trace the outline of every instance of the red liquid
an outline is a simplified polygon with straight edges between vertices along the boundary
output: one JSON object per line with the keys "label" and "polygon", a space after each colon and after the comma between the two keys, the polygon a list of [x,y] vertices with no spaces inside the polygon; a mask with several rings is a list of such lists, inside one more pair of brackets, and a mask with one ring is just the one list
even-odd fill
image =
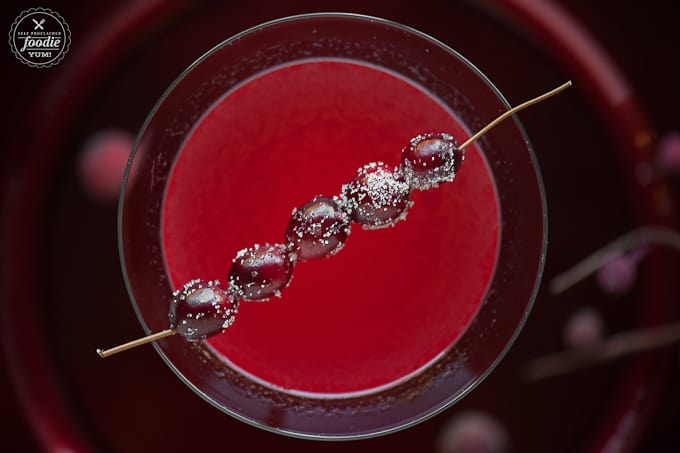
{"label": "red liquid", "polygon": [[[209,341],[216,351],[243,371],[271,385],[294,391],[333,394],[363,391],[395,382],[422,368],[451,346],[474,316],[484,296],[495,265],[499,235],[499,208],[494,184],[481,154],[471,146],[456,181],[425,192],[414,191],[409,217],[392,228],[366,232],[354,224],[346,246],[336,255],[327,259],[297,264],[291,285],[278,297],[266,302],[242,302],[234,326]],[[401,78],[371,66],[338,60],[310,60],[264,73],[228,93],[203,118],[186,140],[169,180],[163,210],[163,244],[168,271],[175,287],[193,278],[226,280],[231,261],[239,249],[258,243],[282,243],[291,211],[318,194],[335,195],[363,164],[378,160],[397,165],[401,150],[412,136],[429,131],[447,131],[461,140],[469,136],[448,110],[430,95]]]}

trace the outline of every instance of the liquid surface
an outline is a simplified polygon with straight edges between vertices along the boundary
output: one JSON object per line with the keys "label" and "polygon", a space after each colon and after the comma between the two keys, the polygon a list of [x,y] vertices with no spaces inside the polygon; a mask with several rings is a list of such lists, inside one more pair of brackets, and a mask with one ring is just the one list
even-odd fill
{"label": "liquid surface", "polygon": [[[495,265],[499,232],[499,210],[495,187],[482,155],[471,145],[456,180],[425,192],[414,191],[408,217],[394,227],[368,232],[354,224],[346,245],[338,254],[327,259],[296,264],[292,282],[281,297],[264,302],[242,302],[234,325],[208,343],[234,367],[269,385],[296,392],[336,395],[364,391],[391,384],[417,371],[448,349],[474,316],[484,296]],[[292,210],[319,194],[336,196],[362,165],[377,160],[396,165],[408,140],[419,133],[446,131],[461,141],[469,136],[448,110],[430,95],[396,75],[371,66],[338,60],[310,60],[266,72],[231,91],[207,113],[188,137],[170,175],[163,207],[162,236],[169,277],[176,287],[193,278],[226,280],[231,262],[237,251],[257,243],[281,243]]]}

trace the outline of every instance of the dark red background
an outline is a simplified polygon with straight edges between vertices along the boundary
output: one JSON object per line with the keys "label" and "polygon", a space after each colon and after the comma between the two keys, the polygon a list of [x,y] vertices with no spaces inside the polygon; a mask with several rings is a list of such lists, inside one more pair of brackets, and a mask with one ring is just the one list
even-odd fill
{"label": "dark red background", "polygon": [[[592,2],[585,0],[562,0],[562,4],[579,17],[611,54],[632,83],[657,130],[662,133],[680,129],[677,107],[680,103],[680,90],[676,87],[680,77],[680,62],[677,55],[677,28],[680,15],[672,2],[666,2],[668,6],[645,7],[639,4],[607,0]],[[41,5],[55,10],[67,18],[73,37],[72,50],[59,67],[46,69],[29,68],[16,61],[7,46],[0,54],[3,74],[3,133],[0,139],[0,156],[5,178],[24,157],[20,148],[10,145],[6,139],[20,127],[29,134],[32,119],[28,114],[45,87],[53,89],[57,71],[68,64],[68,59],[78,48],[87,45],[81,39],[85,30],[95,23],[107,20],[107,15],[116,10],[119,2],[82,4],[70,1],[35,4],[9,1],[1,6],[3,25],[8,32],[11,23],[21,10]],[[680,373],[676,361],[670,378],[671,386],[664,390],[666,395],[652,421],[639,451],[670,452],[680,449],[680,433],[678,422],[680,418]],[[0,368],[0,397],[1,405],[0,432],[4,451],[35,451],[39,448],[19,409],[4,363]],[[291,13],[312,10],[349,10],[373,13],[390,9],[381,3],[369,3],[365,6],[350,5],[346,2],[329,2],[325,4],[288,2],[263,6],[260,13],[248,17],[264,20]],[[420,11],[428,2],[407,2],[395,7],[394,17],[407,18],[409,10]],[[101,254],[112,263],[106,268],[112,273],[118,273],[114,237],[111,230],[111,244]],[[110,208],[98,216],[98,226],[115,230],[115,219]],[[189,61],[168,63],[165,86]],[[144,116],[133,115],[120,127],[138,128]],[[395,450],[401,449],[396,439],[381,446]],[[156,370],[165,366],[152,354],[142,356],[159,362],[152,366]],[[418,21],[408,24],[418,27],[428,22],[418,13]],[[152,102],[161,92],[150,92],[144,102]],[[233,2],[235,11],[246,7],[244,2]],[[432,435],[435,427],[420,430],[423,435]],[[132,328],[118,336],[123,338],[138,331]],[[573,158],[588,159],[575,149]],[[151,420],[148,428],[157,430],[160,436],[163,432],[162,427],[154,428]],[[432,16],[432,22],[445,21],[445,18]],[[179,399],[195,397],[188,392]],[[2,218],[3,223],[13,222],[12,218]],[[125,372],[134,373],[134,368],[126,368]],[[125,297],[123,291],[112,296]],[[140,73],[140,78],[144,83],[144,75]],[[243,25],[255,25],[249,21]],[[96,330],[96,325],[88,328]]]}

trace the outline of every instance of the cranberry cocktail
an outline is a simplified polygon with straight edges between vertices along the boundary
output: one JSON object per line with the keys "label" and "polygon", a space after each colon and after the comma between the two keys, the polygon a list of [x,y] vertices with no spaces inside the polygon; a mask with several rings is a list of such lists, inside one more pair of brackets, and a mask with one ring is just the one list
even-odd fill
{"label": "cranberry cocktail", "polygon": [[[265,429],[303,437],[345,439],[383,434],[415,424],[458,401],[481,381],[505,354],[528,316],[542,271],[547,223],[541,181],[527,137],[516,119],[506,120],[474,142],[460,144],[509,109],[509,105],[481,72],[450,48],[417,31],[380,19],[348,14],[312,14],[272,21],[228,39],[195,62],[165,93],[141,130],[123,190],[120,214],[120,244],[127,285],[140,320],[147,332],[161,332],[154,345],[173,371],[201,397],[232,416]],[[439,172],[437,181],[422,177],[423,168]]]}

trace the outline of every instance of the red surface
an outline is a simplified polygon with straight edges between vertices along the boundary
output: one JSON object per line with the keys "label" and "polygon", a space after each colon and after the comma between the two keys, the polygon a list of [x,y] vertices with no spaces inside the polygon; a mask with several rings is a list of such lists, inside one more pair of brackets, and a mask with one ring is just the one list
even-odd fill
{"label": "red surface", "polygon": [[[494,183],[479,152],[470,150],[455,182],[426,192],[414,191],[408,217],[394,227],[370,232],[355,225],[343,250],[329,259],[297,264],[292,285],[283,292],[283,297],[264,303],[242,303],[235,325],[210,341],[225,357],[246,371],[279,387],[310,392],[335,393],[358,391],[390,383],[426,365],[456,340],[478,308],[493,270],[498,245],[498,209]],[[264,74],[230,93],[207,114],[187,140],[170,176],[163,214],[165,256],[175,287],[194,277],[225,280],[230,261],[239,249],[263,242],[282,242],[291,210],[317,194],[336,195],[361,166],[372,160],[398,164],[401,150],[411,137],[424,132],[449,131],[461,141],[468,136],[447,110],[425,92],[395,75],[365,65],[326,60],[288,66]]]}

